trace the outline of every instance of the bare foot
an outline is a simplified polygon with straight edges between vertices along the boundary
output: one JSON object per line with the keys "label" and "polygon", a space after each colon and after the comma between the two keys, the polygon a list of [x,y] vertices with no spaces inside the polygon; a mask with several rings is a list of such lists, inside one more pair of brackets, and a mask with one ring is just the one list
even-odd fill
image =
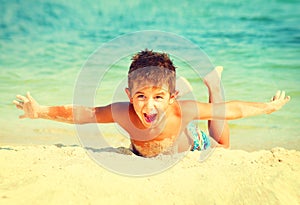
{"label": "bare foot", "polygon": [[219,89],[220,85],[221,79],[223,68],[222,66],[218,66],[216,67],[203,78],[203,81],[208,88],[213,90],[215,89]]}

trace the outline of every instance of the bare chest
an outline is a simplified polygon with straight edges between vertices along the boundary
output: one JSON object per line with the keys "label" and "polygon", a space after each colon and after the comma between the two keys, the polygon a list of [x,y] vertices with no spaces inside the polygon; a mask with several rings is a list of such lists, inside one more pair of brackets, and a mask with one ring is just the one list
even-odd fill
{"label": "bare chest", "polygon": [[177,143],[180,141],[181,143],[187,139],[185,133],[184,135],[184,130],[180,124],[180,122],[176,122],[178,123],[173,123],[167,126],[159,133],[155,132],[151,135],[151,133],[146,133],[145,131],[144,135],[137,135],[137,133],[131,133],[130,135],[133,148],[141,155],[147,157],[151,157],[156,156],[162,153],[171,153],[178,152],[179,148],[178,146],[181,146]]}

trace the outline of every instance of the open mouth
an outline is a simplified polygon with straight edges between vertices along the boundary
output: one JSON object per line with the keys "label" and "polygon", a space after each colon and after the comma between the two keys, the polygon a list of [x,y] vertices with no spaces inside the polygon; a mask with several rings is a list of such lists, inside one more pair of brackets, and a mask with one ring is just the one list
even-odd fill
{"label": "open mouth", "polygon": [[149,123],[151,123],[155,121],[157,116],[157,114],[148,114],[144,113],[144,117],[146,122]]}

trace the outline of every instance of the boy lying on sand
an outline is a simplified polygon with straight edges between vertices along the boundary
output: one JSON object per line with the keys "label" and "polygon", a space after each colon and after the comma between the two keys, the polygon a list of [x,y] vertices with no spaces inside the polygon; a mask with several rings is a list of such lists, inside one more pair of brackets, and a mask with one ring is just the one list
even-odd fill
{"label": "boy lying on sand", "polygon": [[40,105],[31,97],[29,93],[25,96],[17,95],[17,100],[13,101],[17,108],[23,110],[24,114],[19,118],[39,118],[79,124],[90,123],[118,123],[130,136],[132,150],[135,154],[146,157],[153,157],[162,153],[166,153],[170,150],[174,150],[174,146],[180,152],[191,150],[201,150],[209,147],[209,141],[207,137],[193,122],[195,120],[209,120],[209,133],[221,146],[229,147],[229,129],[226,120],[231,120],[264,114],[268,114],[278,110],[290,100],[289,96],[285,97],[285,92],[278,91],[271,101],[265,103],[236,101],[222,102],[220,86],[220,80],[222,67],[218,67],[207,75],[205,76],[204,81],[209,91],[209,103],[198,102],[194,100],[177,100],[178,91],[175,90],[176,74],[175,68],[167,54],[146,50],[140,52],[134,56],[128,74],[128,88],[125,89],[128,96],[129,102],[119,102],[99,107],[86,107],[74,105],[56,106],[44,106]]}

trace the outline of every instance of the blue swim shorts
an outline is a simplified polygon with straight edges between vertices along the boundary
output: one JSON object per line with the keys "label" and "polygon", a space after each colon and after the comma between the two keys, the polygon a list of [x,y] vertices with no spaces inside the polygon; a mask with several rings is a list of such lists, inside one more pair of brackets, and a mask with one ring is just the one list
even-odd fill
{"label": "blue swim shorts", "polygon": [[193,145],[191,149],[191,151],[197,150],[202,151],[200,150],[205,150],[211,145],[209,139],[209,137],[202,131],[201,131],[196,123],[197,122],[190,122],[187,127],[187,129],[189,136],[193,141]]}

